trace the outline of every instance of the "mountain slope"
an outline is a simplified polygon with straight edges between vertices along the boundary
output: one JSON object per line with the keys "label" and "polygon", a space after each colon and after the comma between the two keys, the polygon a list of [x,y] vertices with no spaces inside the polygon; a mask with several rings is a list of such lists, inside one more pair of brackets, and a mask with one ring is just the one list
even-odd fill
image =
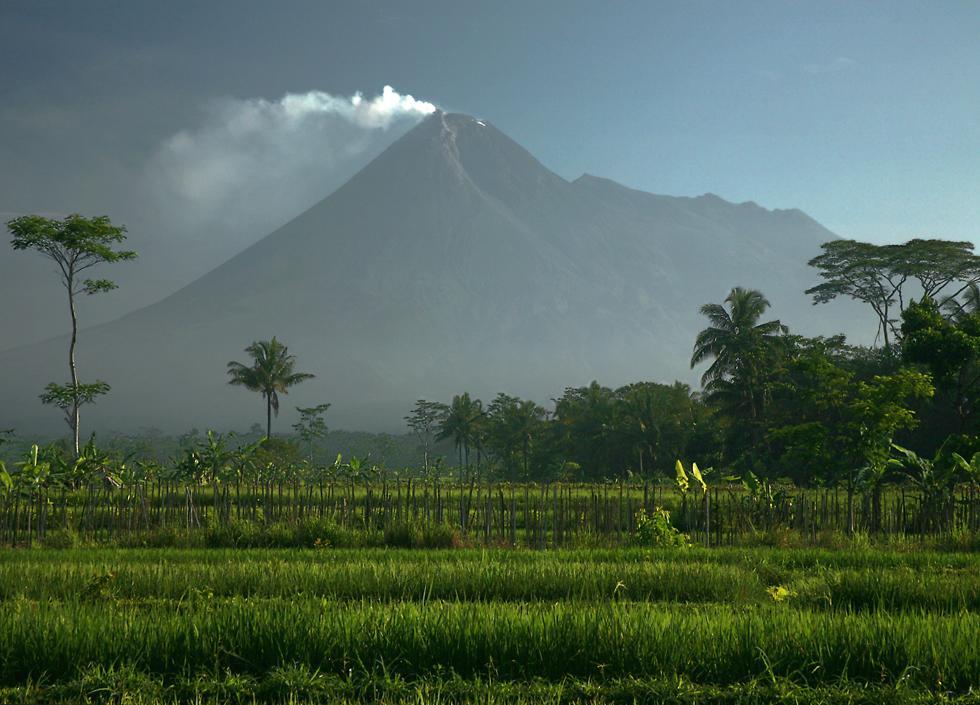
{"label": "mountain slope", "polygon": [[[810,306],[802,291],[815,277],[805,263],[832,234],[800,211],[769,211],[751,203],[734,205],[710,194],[696,198],[657,197],[588,175],[569,183],[542,166],[532,155],[489,124],[467,116],[438,113],[422,122],[326,199],[242,253],[163,301],[82,334],[79,364],[85,379],[99,377],[113,383],[113,393],[91,412],[88,426],[186,428],[192,426],[241,427],[260,417],[261,400],[225,384],[224,365],[253,340],[278,335],[299,358],[299,369],[318,375],[284,400],[283,407],[330,400],[332,425],[393,430],[416,397],[444,399],[465,389],[486,399],[501,390],[546,401],[566,387],[597,379],[612,385],[640,379],[694,379],[686,365],[703,302],[721,300],[733,285],[760,287],[775,304],[775,312],[796,330],[827,334],[845,327],[826,317],[844,310]],[[45,382],[64,378],[64,345],[54,342],[0,353],[0,387],[4,390],[0,424],[26,427],[58,415],[39,408],[35,397]]]}

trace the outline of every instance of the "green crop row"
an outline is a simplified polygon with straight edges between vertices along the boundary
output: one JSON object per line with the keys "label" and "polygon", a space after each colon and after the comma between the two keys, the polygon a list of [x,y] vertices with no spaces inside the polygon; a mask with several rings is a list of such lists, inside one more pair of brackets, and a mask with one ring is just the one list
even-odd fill
{"label": "green crop row", "polygon": [[[784,588],[783,598],[795,606],[817,608],[911,610],[953,612],[980,609],[980,560],[959,568],[946,565],[923,571],[910,565],[858,568],[816,564],[789,567],[760,552],[745,553],[738,561],[733,554],[700,552],[696,561],[685,552],[650,554],[624,552],[619,560],[602,560],[608,556],[586,552],[415,552],[395,551],[307,552],[303,561],[288,553],[251,552],[211,554],[199,553],[195,561],[172,562],[171,553],[137,552],[133,555],[101,550],[54,554],[23,553],[0,562],[0,601],[21,597],[34,600],[179,599],[196,594],[230,597],[316,597],[336,600],[417,601],[597,601],[612,600],[748,604],[770,602],[773,589]],[[86,560],[68,560],[69,555],[84,555]]]}
{"label": "green crop row", "polygon": [[465,678],[536,679],[678,678],[720,686],[768,676],[810,686],[849,679],[963,692],[980,682],[980,614],[943,615],[914,613],[833,613],[799,610],[781,604],[763,607],[620,604],[351,603],[316,599],[203,598],[174,603],[7,601],[0,617],[0,683],[13,687],[30,681],[72,678],[92,665],[125,666],[160,676],[192,676],[202,670],[260,675],[293,663],[329,674],[380,671],[410,680],[449,673]]}

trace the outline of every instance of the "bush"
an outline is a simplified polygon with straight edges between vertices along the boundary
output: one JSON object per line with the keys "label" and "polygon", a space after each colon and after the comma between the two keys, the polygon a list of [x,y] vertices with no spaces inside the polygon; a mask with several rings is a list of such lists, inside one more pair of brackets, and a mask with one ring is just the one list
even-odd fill
{"label": "bush", "polygon": [[389,527],[384,531],[383,544],[388,547],[405,548],[452,548],[461,546],[462,541],[456,529],[446,524],[435,524],[428,526],[421,526],[417,523],[411,522],[402,522]]}
{"label": "bush", "polygon": [[636,514],[635,523],[635,528],[631,536],[631,541],[634,545],[648,547],[684,547],[688,545],[688,537],[672,526],[669,511],[657,506],[652,513],[648,515],[645,510],[641,510]]}
{"label": "bush", "polygon": [[44,538],[43,543],[44,547],[56,549],[71,549],[80,546],[80,540],[77,532],[69,528],[47,532]]}
{"label": "bush", "polygon": [[451,548],[462,546],[462,541],[456,529],[450,525],[442,524],[436,524],[425,528],[422,534],[422,543],[417,547],[424,548]]}
{"label": "bush", "polygon": [[401,522],[387,527],[384,532],[384,543],[386,546],[399,548],[412,548],[418,546],[422,541],[422,536],[421,532],[416,525],[410,522]]}

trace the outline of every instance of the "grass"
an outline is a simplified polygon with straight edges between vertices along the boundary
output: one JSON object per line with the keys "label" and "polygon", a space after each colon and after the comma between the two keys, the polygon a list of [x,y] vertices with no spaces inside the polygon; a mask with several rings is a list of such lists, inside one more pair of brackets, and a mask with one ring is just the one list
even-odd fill
{"label": "grass", "polygon": [[539,678],[682,677],[693,682],[728,685],[753,677],[777,676],[803,684],[831,684],[847,678],[892,685],[899,682],[962,691],[975,684],[980,668],[980,614],[818,613],[776,605],[738,609],[718,605],[684,607],[641,604],[471,604],[454,602],[400,603],[341,603],[322,599],[240,598],[219,599],[203,596],[175,605],[171,602],[108,603],[12,601],[1,616],[0,681],[8,686],[54,674],[77,674],[91,663],[125,665],[152,674],[189,677],[202,670],[240,672],[257,675],[291,664],[302,664],[325,673],[342,674],[352,670],[394,673],[406,678],[424,678],[450,668],[464,678],[490,675],[506,680]]}
{"label": "grass", "polygon": [[365,549],[318,551],[231,550],[95,550],[10,552],[0,559],[0,599],[25,598],[38,601],[71,597],[85,601],[105,598],[178,600],[198,592],[219,597],[316,597],[334,600],[507,602],[627,600],[649,602],[759,604],[771,601],[769,588],[783,585],[792,595],[794,605],[815,609],[846,608],[854,610],[901,609],[951,613],[980,610],[980,571],[972,554],[805,551],[776,551],[769,549],[657,550],[494,551],[490,550],[424,551]]}
{"label": "grass", "polygon": [[0,702],[707,702],[977,702],[980,665],[980,559],[976,554],[863,550],[859,551],[753,549],[669,550],[402,550],[392,549],[268,550],[88,549],[0,552]]}

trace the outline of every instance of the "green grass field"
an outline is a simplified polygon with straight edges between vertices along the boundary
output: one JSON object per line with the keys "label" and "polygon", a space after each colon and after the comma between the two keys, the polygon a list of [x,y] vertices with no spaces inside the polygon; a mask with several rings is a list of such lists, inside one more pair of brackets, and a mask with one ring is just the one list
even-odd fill
{"label": "green grass field", "polygon": [[94,549],[9,551],[0,556],[0,702],[416,702],[686,702],[980,702],[980,555],[966,553],[758,549],[662,550],[271,550]]}

